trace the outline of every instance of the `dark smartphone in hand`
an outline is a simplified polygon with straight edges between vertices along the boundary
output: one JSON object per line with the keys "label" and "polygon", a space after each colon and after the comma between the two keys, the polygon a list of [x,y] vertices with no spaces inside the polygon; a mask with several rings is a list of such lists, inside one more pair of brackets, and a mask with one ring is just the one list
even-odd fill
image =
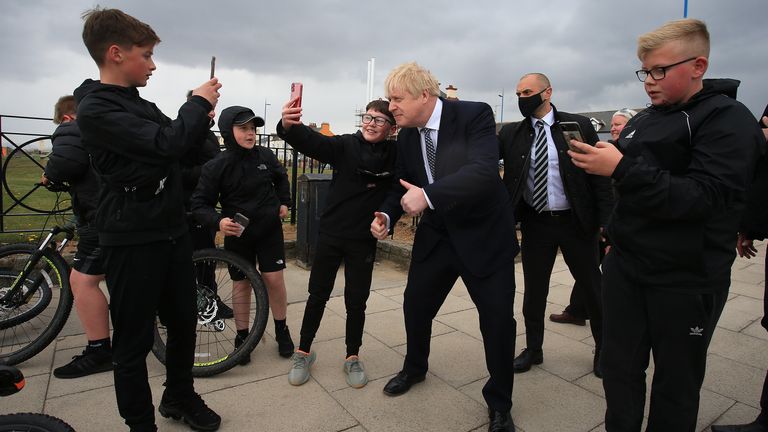
{"label": "dark smartphone in hand", "polygon": [[249,222],[249,218],[248,218],[240,213],[236,213],[233,218],[233,220],[244,228],[248,226]]}
{"label": "dark smartphone in hand", "polygon": [[210,69],[210,78],[208,79],[213,79],[215,74],[215,70],[216,58],[215,56],[212,56],[211,60]]}
{"label": "dark smartphone in hand", "polygon": [[585,142],[583,137],[585,137],[578,122],[560,122],[559,124],[563,133],[566,142],[571,150],[579,153],[583,153],[581,150],[573,146],[570,142],[571,139],[576,140],[581,142]]}
{"label": "dark smartphone in hand", "polygon": [[291,92],[290,101],[298,97],[298,100],[294,103],[293,107],[299,108],[302,106],[303,84],[300,82],[295,82],[291,84]]}

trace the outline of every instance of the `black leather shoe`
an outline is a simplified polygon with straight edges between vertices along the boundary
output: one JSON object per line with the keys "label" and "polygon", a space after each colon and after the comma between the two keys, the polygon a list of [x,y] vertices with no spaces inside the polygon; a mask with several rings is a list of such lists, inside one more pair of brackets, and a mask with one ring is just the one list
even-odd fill
{"label": "black leather shoe", "polygon": [[768,427],[761,425],[756,421],[748,424],[738,425],[711,425],[711,432],[768,432]]}
{"label": "black leather shoe", "polygon": [[543,364],[543,354],[542,350],[534,350],[526,348],[514,359],[513,365],[515,373],[519,373],[526,372],[530,370],[532,365],[537,364]]}
{"label": "black leather shoe", "polygon": [[424,381],[426,375],[412,376],[408,375],[405,371],[400,371],[396,376],[389,380],[382,391],[389,396],[397,396],[406,393],[410,388],[414,384]]}
{"label": "black leather shoe", "polygon": [[515,432],[516,429],[510,412],[504,413],[489,409],[489,415],[490,421],[488,429],[489,432]]}

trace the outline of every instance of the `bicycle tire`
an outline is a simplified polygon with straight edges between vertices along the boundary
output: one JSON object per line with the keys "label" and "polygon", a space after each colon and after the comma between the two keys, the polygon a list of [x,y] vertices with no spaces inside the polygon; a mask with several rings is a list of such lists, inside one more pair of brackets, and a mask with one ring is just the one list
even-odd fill
{"label": "bicycle tire", "polygon": [[17,414],[0,415],[0,432],[75,432],[74,428],[62,420],[55,417],[39,413],[15,413]]}
{"label": "bicycle tire", "polygon": [[[9,326],[0,326],[0,364],[11,365],[17,364],[29,359],[43,350],[56,338],[66,322],[72,309],[73,297],[69,282],[69,267],[65,260],[54,250],[46,249],[27,280],[30,280],[39,275],[43,277],[43,282],[36,291],[48,290],[52,297],[48,305],[33,316]],[[33,252],[37,249],[37,245],[26,243],[19,243],[0,247],[0,291],[9,288],[26,264]],[[0,322],[12,322],[15,312],[27,306],[23,305],[15,308],[0,308]]]}
{"label": "bicycle tire", "polygon": [[[222,373],[238,365],[242,358],[250,354],[261,339],[266,327],[269,311],[267,291],[260,275],[253,265],[234,253],[221,249],[204,249],[196,251],[193,255],[193,262],[195,269],[195,281],[198,294],[198,311],[197,338],[192,374],[196,377],[207,377]],[[222,302],[234,309],[232,298],[232,281],[230,271],[234,269],[239,270],[251,283],[251,297],[249,309],[249,317],[250,331],[240,347],[235,348],[234,343],[236,332],[233,319],[216,319],[217,312],[212,308],[214,302],[211,292],[219,296]],[[166,352],[165,340],[166,334],[165,328],[158,320],[155,330],[155,338],[152,350],[160,362],[165,364]]]}

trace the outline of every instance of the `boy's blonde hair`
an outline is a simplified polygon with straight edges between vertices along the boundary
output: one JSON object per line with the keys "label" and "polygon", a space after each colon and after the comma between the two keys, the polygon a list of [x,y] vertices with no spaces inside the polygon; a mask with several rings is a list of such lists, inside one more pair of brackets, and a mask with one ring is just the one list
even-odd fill
{"label": "boy's blonde hair", "polygon": [[385,81],[385,97],[389,98],[391,91],[397,88],[405,91],[415,97],[420,95],[425,89],[429,95],[440,97],[439,83],[429,70],[426,69],[414,62],[409,62],[401,65],[392,70],[387,77]]}
{"label": "boy's blonde hair", "polygon": [[669,22],[654,30],[638,37],[637,57],[641,60],[650,52],[657,49],[668,42],[677,41],[682,41],[686,43],[686,47],[690,51],[691,55],[709,57],[710,45],[710,37],[705,22],[695,19],[682,19]]}
{"label": "boy's blonde hair", "polygon": [[107,48],[112,45],[117,45],[124,49],[129,50],[134,46],[153,46],[159,43],[160,39],[150,26],[117,9],[102,9],[97,7],[83,13],[82,17],[85,21],[82,36],[85,45],[94,61],[101,67],[104,63]]}
{"label": "boy's blonde hair", "polygon": [[74,96],[70,95],[66,95],[59,98],[55,105],[54,110],[54,115],[53,122],[56,124],[61,124],[65,115],[72,115],[76,114],[76,102]]}

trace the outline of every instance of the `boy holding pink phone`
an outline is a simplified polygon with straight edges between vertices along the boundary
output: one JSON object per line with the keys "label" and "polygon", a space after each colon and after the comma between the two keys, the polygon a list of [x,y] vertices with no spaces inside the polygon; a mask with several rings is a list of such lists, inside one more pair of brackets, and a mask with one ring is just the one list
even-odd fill
{"label": "boy holding pink phone", "polygon": [[[203,166],[198,185],[191,199],[191,209],[199,221],[225,234],[224,248],[234,252],[251,262],[258,261],[259,269],[268,291],[269,302],[275,325],[275,333],[279,354],[284,357],[291,357],[294,347],[286,322],[287,298],[283,270],[286,266],[282,225],[282,220],[287,214],[291,202],[288,177],[285,169],[271,150],[257,145],[256,127],[264,126],[264,120],[247,107],[233,106],[223,110],[219,120],[220,130],[226,149]],[[248,318],[251,289],[244,275],[232,274],[233,284],[233,298],[239,298],[233,305],[237,334],[235,345],[239,346],[248,334],[250,325]],[[221,215],[214,209],[218,201],[221,205]],[[247,356],[241,364],[246,364],[251,360]]]}

